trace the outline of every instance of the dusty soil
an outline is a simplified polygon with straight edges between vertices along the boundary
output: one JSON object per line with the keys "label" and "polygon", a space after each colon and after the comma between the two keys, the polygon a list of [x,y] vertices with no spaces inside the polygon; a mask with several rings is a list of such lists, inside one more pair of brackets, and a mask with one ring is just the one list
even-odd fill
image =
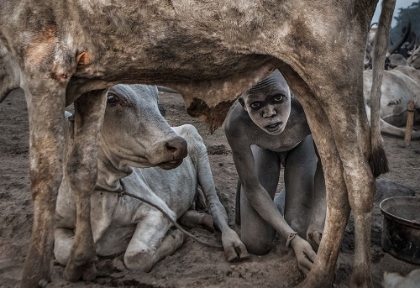
{"label": "dusty soil", "polygon": [[[228,263],[225,259],[223,251],[203,246],[189,239],[182,248],[156,265],[150,273],[142,273],[129,271],[124,268],[119,257],[108,259],[100,259],[98,264],[99,274],[95,281],[70,283],[62,279],[63,267],[54,262],[52,273],[52,281],[47,287],[111,287],[120,286],[155,287],[293,287],[303,279],[297,268],[293,252],[283,247],[284,243],[277,238],[270,253],[263,256],[252,256],[249,260],[238,263]],[[26,104],[21,91],[16,91],[0,105],[0,267],[0,287],[15,287],[19,285],[21,269],[27,252],[33,215],[29,185],[28,170],[28,125]],[[172,126],[189,123],[197,127],[203,137],[208,148],[214,179],[220,199],[225,206],[230,218],[229,224],[240,234],[240,228],[234,224],[234,203],[237,177],[230,150],[222,129],[218,129],[212,136],[203,122],[188,115],[185,111],[181,97],[176,94],[162,93],[161,104],[166,112],[166,117]],[[420,155],[413,152],[420,149],[420,142],[412,142],[410,148],[400,148],[403,140],[384,136],[385,143],[392,171],[380,178],[390,180],[412,189],[420,195]],[[380,244],[382,217],[376,202],[374,209],[371,244],[373,275],[375,287],[380,287],[384,271],[400,272],[405,275],[413,269],[420,267],[398,260],[383,252]],[[336,272],[335,287],[347,287],[351,273],[354,246],[352,221],[351,217],[345,233]],[[203,229],[193,229],[192,233],[210,241],[220,241],[220,233],[211,233]]]}

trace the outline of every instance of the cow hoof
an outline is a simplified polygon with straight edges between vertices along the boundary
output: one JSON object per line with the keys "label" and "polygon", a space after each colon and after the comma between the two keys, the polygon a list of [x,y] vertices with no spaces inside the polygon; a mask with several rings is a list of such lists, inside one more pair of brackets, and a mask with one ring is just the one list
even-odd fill
{"label": "cow hoof", "polygon": [[246,249],[245,245],[240,245],[237,247],[229,247],[231,248],[225,251],[227,261],[230,262],[235,262],[242,261],[246,260],[250,258],[250,255]]}
{"label": "cow hoof", "polygon": [[83,273],[83,280],[86,281],[92,281],[96,278],[97,272],[95,262],[91,262],[88,264],[86,264],[85,269]]}
{"label": "cow hoof", "polygon": [[92,262],[90,262],[84,265],[79,266],[69,263],[67,265],[64,272],[64,278],[68,281],[73,282],[77,281],[82,278],[83,278],[84,281],[91,281],[95,279],[97,274],[96,267],[95,265],[96,261]]}
{"label": "cow hoof", "polygon": [[83,272],[83,271],[81,268],[77,269],[73,268],[73,269],[68,265],[67,265],[64,272],[63,276],[67,281],[74,282],[78,281],[82,276]]}
{"label": "cow hoof", "polygon": [[363,267],[363,268],[359,266],[354,267],[349,287],[352,288],[372,288],[373,286],[373,282],[372,280],[370,272],[369,274],[370,269],[364,265],[360,265],[365,267]]}
{"label": "cow hoof", "polygon": [[299,288],[319,288],[332,287],[332,284],[333,280],[326,277],[328,275],[314,275],[315,273],[310,272],[303,282],[302,282],[296,287]]}

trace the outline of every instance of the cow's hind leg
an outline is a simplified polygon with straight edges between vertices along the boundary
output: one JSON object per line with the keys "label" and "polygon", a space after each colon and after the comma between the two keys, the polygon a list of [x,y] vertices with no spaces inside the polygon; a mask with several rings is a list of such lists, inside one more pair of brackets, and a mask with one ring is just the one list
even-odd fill
{"label": "cow's hind leg", "polygon": [[214,227],[213,218],[211,215],[193,210],[188,210],[178,219],[179,223],[190,228],[201,227],[203,227],[207,229],[212,232],[214,231]]}
{"label": "cow's hind leg", "polygon": [[171,225],[171,223],[159,211],[151,211],[146,217],[142,218],[138,225],[126,251],[124,257],[124,264],[128,269],[144,271],[148,273],[157,262],[175,252],[184,242],[184,234],[177,229],[168,231]]}
{"label": "cow's hind leg", "polygon": [[325,175],[326,195],[327,206],[324,233],[319,246],[314,264],[310,272],[300,287],[331,287],[333,280],[335,269],[335,264],[337,260],[342,237],[348,218],[350,210],[348,201],[347,192],[343,176],[343,168],[332,135],[330,127],[326,121],[326,117],[321,107],[320,107],[317,102],[309,104],[314,108],[307,111],[307,115],[311,120],[316,119],[321,124],[313,128],[313,136],[318,148],[319,153],[322,158],[322,162]]}
{"label": "cow's hind leg", "polygon": [[306,278],[299,286],[311,288],[318,287],[331,287],[333,280],[335,269],[335,265],[337,260],[342,237],[349,215],[350,209],[345,182],[343,176],[343,169],[329,121],[323,107],[316,99],[315,96],[304,81],[288,66],[283,66],[281,70],[290,84],[291,88],[298,97],[304,108],[319,155],[321,158],[325,178],[327,207],[324,231],[314,264]]}
{"label": "cow's hind leg", "polygon": [[[353,272],[350,287],[372,287],[373,285],[371,276],[370,257],[371,229],[371,213],[373,206],[373,200],[375,188],[375,181],[369,163],[366,150],[370,148],[370,143],[369,139],[363,131],[359,129],[359,132],[351,136],[355,140],[357,136],[360,143],[354,143],[353,147],[346,145],[349,142],[343,137],[335,137],[341,159],[343,163],[345,183],[347,187],[350,204],[354,217],[355,241],[355,254]],[[344,123],[347,117],[343,118],[336,122]],[[338,131],[337,127],[333,130]],[[342,130],[341,126],[338,130]]]}
{"label": "cow's hind leg", "polygon": [[76,228],[72,250],[64,273],[66,278],[71,281],[77,281],[81,276],[85,280],[92,280],[96,275],[95,263],[96,259],[95,245],[94,245],[90,220],[90,195],[95,186],[97,178],[97,152],[99,140],[99,133],[103,118],[106,101],[106,94],[104,90],[98,90],[84,94],[74,103],[75,107],[74,140],[70,149],[66,167],[66,172],[70,188],[75,195],[77,212]]}
{"label": "cow's hind leg", "polygon": [[[339,97],[334,98],[330,97],[330,106],[323,108],[327,115],[331,128],[335,146],[338,152],[337,158],[341,159],[342,165],[339,169],[340,175],[336,174],[335,179],[345,179],[336,184],[340,187],[341,192],[336,189],[335,193],[339,193],[339,197],[331,195],[328,190],[330,182],[326,182],[327,186],[327,205],[332,203],[331,198],[335,201],[339,201],[335,207],[344,206],[342,211],[348,211],[348,201],[353,212],[355,227],[355,242],[356,240],[354,267],[350,287],[372,287],[372,282],[370,266],[370,230],[371,212],[373,204],[374,188],[374,178],[370,167],[368,158],[370,154],[370,134],[367,119],[364,114],[363,99],[358,98],[357,95],[362,95],[361,85],[357,85],[357,80],[352,87],[352,93],[347,94],[347,98],[343,99]],[[328,218],[331,212],[331,207],[327,208],[327,221],[325,229],[330,228],[330,225],[338,225],[339,222],[341,228],[344,223],[340,223],[343,219],[338,214],[333,218],[334,222],[330,222]],[[325,170],[326,180],[331,181],[330,173],[338,173]],[[319,253],[321,258],[325,251],[321,249],[324,239],[322,239]],[[348,191],[348,200],[342,199],[346,195],[342,195],[342,191]],[[344,182],[346,187],[341,187]],[[336,91],[337,95],[341,92]],[[315,282],[319,279],[313,279]],[[342,104],[347,101],[346,105]],[[328,241],[331,241],[330,236]]]}

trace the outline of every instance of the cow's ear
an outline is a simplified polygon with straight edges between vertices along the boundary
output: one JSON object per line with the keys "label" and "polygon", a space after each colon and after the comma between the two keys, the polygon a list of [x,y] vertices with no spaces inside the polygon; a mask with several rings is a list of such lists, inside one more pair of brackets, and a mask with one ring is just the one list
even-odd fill
{"label": "cow's ear", "polygon": [[244,110],[247,111],[244,101],[243,97],[241,95],[238,99],[238,101]]}

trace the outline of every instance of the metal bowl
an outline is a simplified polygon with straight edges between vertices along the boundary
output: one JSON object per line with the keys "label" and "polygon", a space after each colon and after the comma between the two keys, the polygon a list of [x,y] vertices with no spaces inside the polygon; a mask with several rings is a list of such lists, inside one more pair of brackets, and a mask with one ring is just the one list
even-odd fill
{"label": "metal bowl", "polygon": [[395,257],[415,264],[420,264],[420,197],[402,196],[398,196],[396,197],[391,197],[384,200],[380,203],[380,207],[381,211],[384,216],[381,243],[384,250]]}

